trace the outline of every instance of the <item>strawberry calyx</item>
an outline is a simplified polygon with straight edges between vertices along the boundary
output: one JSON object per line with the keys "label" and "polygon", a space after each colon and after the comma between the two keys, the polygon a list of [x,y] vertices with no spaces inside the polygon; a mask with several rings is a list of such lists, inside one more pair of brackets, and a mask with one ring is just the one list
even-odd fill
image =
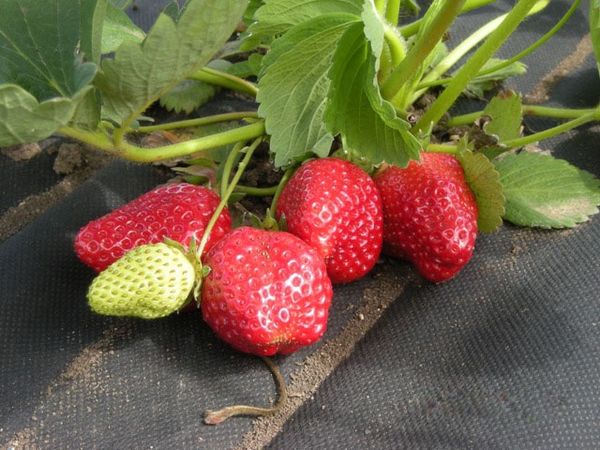
{"label": "strawberry calyx", "polygon": [[195,238],[192,238],[187,249],[179,242],[168,238],[164,238],[164,242],[165,244],[182,252],[183,254],[190,263],[194,269],[195,278],[194,282],[194,286],[191,292],[188,301],[179,309],[184,309],[193,301],[199,306],[201,295],[200,295],[202,284],[202,280],[206,277],[210,270],[207,271],[203,265],[199,256],[197,242]]}

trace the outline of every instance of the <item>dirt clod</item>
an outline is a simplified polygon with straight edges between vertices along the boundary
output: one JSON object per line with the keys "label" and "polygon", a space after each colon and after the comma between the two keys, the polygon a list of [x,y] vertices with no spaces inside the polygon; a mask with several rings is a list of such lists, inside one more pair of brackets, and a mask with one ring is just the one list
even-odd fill
{"label": "dirt clod", "polygon": [[29,144],[25,144],[4,148],[0,149],[0,153],[9,158],[15,161],[24,161],[29,160],[41,153],[42,149],[39,143],[33,143]]}

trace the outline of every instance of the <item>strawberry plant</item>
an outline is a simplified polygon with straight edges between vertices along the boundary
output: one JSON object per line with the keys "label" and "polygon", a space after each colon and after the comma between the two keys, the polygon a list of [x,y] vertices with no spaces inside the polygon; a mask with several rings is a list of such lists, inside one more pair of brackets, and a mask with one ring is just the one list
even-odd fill
{"label": "strawberry plant", "polygon": [[[350,282],[367,274],[376,262],[382,247],[393,256],[410,260],[424,277],[437,283],[455,277],[471,258],[477,234],[494,232],[506,221],[524,227],[569,228],[586,221],[599,210],[600,183],[594,176],[554,157],[528,151],[528,146],[600,119],[600,108],[570,109],[524,104],[521,94],[502,89],[501,81],[527,72],[522,59],[544,46],[582,5],[576,0],[541,38],[507,60],[495,55],[517,28],[545,9],[551,0],[517,0],[508,13],[500,15],[449,49],[444,38],[460,14],[491,4],[493,0],[435,0],[416,18],[398,24],[398,17],[419,10],[417,2],[396,0],[188,0],[182,8],[175,0],[168,5],[147,34],[133,24],[123,10],[130,2],[111,0],[3,0],[0,18],[0,146],[30,143],[56,135],[86,143],[103,152],[138,163],[167,163],[190,183],[160,188],[83,228],[74,244],[81,259],[100,273],[88,292],[91,308],[102,314],[157,318],[179,310],[196,298],[205,320],[221,338],[239,350],[263,356],[290,352],[316,341],[325,331],[332,283]],[[259,108],[170,122],[148,116],[160,108],[190,114],[225,88],[255,100]],[[267,230],[239,229],[232,231],[227,205],[245,196],[273,197],[267,216],[253,221]],[[256,160],[259,147],[268,149],[268,165],[281,182],[251,187],[240,183],[245,169]],[[596,56],[600,58],[600,2],[589,1],[590,32]],[[563,123],[541,131],[529,132],[522,121],[525,115],[553,118]],[[481,111],[452,116],[452,107],[467,96],[487,101]],[[208,416],[213,424],[235,414],[271,414],[275,409],[238,407]],[[169,138],[168,145],[143,146],[149,133]],[[282,377],[267,359],[282,391],[278,407],[285,398]]]}

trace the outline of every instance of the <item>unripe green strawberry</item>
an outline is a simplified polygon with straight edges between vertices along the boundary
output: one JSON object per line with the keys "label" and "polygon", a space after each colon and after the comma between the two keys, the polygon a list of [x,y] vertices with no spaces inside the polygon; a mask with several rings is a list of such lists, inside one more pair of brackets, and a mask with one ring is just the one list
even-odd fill
{"label": "unripe green strawberry", "polygon": [[99,314],[117,316],[128,316],[151,319],[167,316],[176,311],[186,304],[195,283],[196,271],[193,263],[179,248],[163,243],[139,246],[127,253],[95,278],[88,291],[88,298],[91,309]]}

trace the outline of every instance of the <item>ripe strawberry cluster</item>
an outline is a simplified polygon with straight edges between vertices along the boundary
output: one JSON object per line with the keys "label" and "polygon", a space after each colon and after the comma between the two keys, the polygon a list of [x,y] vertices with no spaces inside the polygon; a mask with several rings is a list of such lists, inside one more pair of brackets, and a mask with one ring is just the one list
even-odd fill
{"label": "ripe strawberry cluster", "polygon": [[229,212],[225,208],[216,221],[200,259],[194,245],[200,241],[221,199],[209,189],[184,183],[159,187],[82,228],[75,239],[75,250],[81,260],[100,273],[89,288],[88,299],[93,310],[102,314],[151,318],[162,317],[182,309],[196,296],[204,319],[219,337],[240,351],[263,356],[291,353],[318,340],[326,330],[333,284],[347,283],[365,276],[374,266],[383,250],[390,255],[411,261],[425,278],[437,282],[451,279],[471,259],[477,232],[477,209],[474,196],[467,186],[461,166],[453,156],[424,153],[420,162],[411,162],[407,168],[384,167],[372,178],[359,167],[341,159],[327,158],[308,161],[297,170],[283,190],[275,212],[277,219],[285,219],[287,231],[267,231],[246,226],[232,230]]}

